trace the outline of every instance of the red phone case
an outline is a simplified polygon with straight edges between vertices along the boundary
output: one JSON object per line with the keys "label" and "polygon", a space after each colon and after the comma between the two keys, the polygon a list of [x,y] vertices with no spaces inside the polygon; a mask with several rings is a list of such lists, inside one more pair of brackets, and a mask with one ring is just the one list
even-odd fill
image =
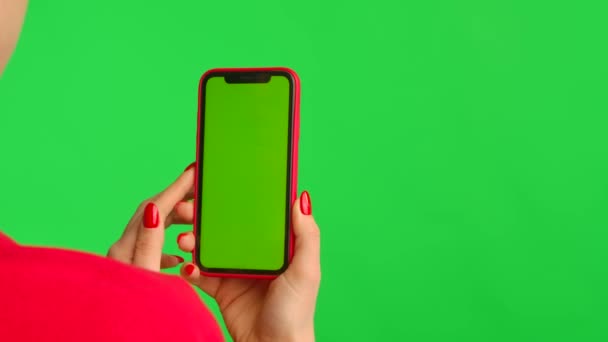
{"label": "red phone case", "polygon": [[[201,107],[202,102],[204,81],[208,75],[215,73],[238,72],[269,72],[278,71],[288,73],[291,77],[293,81],[293,102],[292,139],[291,144],[292,148],[291,155],[291,204],[292,208],[297,196],[298,147],[300,132],[300,81],[296,72],[288,68],[282,67],[270,67],[266,68],[218,68],[209,70],[203,74],[199,82],[199,100],[197,118],[197,147],[196,149],[194,207],[198,209],[198,192],[199,187],[198,180],[200,147]],[[201,274],[213,277],[246,278],[269,279],[275,278],[279,275],[248,274],[246,273],[214,273],[206,272],[201,269]],[[293,258],[294,248],[294,238],[292,222],[290,220],[288,248],[288,265]],[[195,239],[197,245],[193,253],[193,262],[198,265],[198,248],[199,250],[198,238],[196,235],[197,229],[194,229]],[[198,227],[198,210],[195,210],[194,221],[194,227]]]}

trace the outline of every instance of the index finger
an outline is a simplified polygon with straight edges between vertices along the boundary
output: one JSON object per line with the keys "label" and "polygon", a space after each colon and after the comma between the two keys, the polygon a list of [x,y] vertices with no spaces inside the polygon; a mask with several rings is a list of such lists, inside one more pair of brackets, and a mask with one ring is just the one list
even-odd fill
{"label": "index finger", "polygon": [[168,215],[175,206],[178,203],[184,199],[193,188],[194,184],[195,170],[196,166],[187,169],[170,185],[165,190],[159,194],[155,200],[155,202],[163,216]]}

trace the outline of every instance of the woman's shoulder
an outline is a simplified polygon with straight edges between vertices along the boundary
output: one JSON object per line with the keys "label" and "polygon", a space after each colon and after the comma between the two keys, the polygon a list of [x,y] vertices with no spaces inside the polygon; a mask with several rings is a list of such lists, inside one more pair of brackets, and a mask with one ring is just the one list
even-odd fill
{"label": "woman's shoulder", "polygon": [[96,341],[125,340],[165,341],[183,337],[193,341],[222,341],[221,332],[214,318],[192,287],[179,277],[148,271],[92,254],[55,248],[20,246],[0,235],[0,269],[2,273],[0,284],[0,319],[3,323],[0,327],[0,340],[48,340],[79,341],[84,339]]}

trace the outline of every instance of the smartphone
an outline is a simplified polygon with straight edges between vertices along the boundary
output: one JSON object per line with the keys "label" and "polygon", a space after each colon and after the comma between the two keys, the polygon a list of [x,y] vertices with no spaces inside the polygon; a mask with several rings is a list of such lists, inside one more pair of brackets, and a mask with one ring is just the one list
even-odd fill
{"label": "smartphone", "polygon": [[293,70],[286,68],[240,68],[236,69],[212,69],[205,73],[200,79],[199,94],[194,226],[196,245],[193,256],[202,273],[209,276],[257,278],[274,278],[287,268],[293,253],[293,236],[291,224],[291,209],[297,194],[297,163],[299,132],[299,78]]}

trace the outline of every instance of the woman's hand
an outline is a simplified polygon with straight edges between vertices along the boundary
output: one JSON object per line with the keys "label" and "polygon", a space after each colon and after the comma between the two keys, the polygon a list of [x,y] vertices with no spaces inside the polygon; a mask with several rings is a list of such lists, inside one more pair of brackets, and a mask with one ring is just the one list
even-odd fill
{"label": "woman's hand", "polygon": [[[275,280],[242,279],[206,277],[201,275],[196,265],[189,263],[183,265],[180,272],[184,278],[204,291],[217,301],[229,332],[236,342],[279,341],[285,342],[294,341],[314,341],[314,312],[320,280],[320,239],[319,230],[311,214],[310,196],[305,191],[296,202],[292,213],[295,236],[295,251],[293,259],[287,270]],[[189,232],[180,234],[178,241],[180,249],[186,252],[192,252],[196,243],[193,234]]]}
{"label": "woman's hand", "polygon": [[141,203],[125,229],[120,239],[111,246],[108,252],[108,257],[154,271],[158,271],[162,268],[168,268],[173,267],[184,261],[182,257],[163,254],[162,249],[164,241],[164,230],[172,224],[192,224],[193,207],[191,202],[185,202],[176,207],[178,203],[192,198],[193,191],[194,172],[192,167],[188,167],[176,181],[159,194]]}

